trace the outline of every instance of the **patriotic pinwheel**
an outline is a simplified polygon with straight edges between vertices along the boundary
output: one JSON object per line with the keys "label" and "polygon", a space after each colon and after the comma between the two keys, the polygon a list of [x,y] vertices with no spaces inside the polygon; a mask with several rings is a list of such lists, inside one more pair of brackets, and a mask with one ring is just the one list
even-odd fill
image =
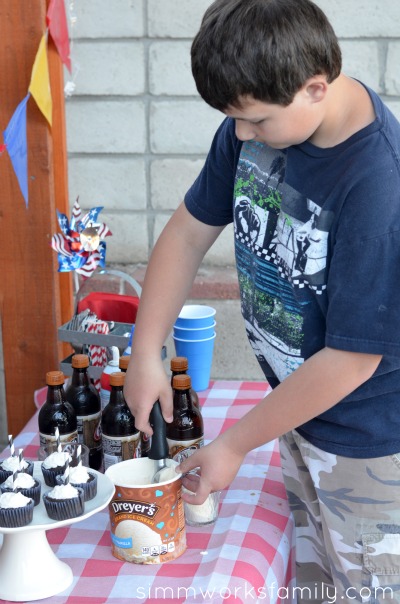
{"label": "patriotic pinwheel", "polygon": [[81,218],[82,212],[77,199],[72,210],[71,223],[68,219],[66,215],[57,211],[57,217],[62,233],[57,233],[53,235],[51,242],[51,247],[57,252],[59,265],[58,272],[64,272],[75,271],[85,278],[89,278],[98,266],[105,267],[106,243],[102,240],[107,236],[113,235],[105,223],[97,223],[97,218],[103,207],[94,207]]}

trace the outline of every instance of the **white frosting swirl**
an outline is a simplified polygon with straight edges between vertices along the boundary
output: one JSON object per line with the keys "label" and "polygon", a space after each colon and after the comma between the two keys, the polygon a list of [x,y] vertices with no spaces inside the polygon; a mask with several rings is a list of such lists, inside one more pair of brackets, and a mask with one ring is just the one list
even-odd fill
{"label": "white frosting swirl", "polygon": [[63,485],[59,485],[55,486],[52,490],[48,492],[48,496],[52,499],[62,500],[75,498],[79,496],[78,490],[69,483]]}
{"label": "white frosting swirl", "polygon": [[32,500],[19,492],[5,492],[0,497],[0,508],[16,508],[25,507]]}
{"label": "white frosting swirl", "polygon": [[12,475],[7,478],[4,484],[6,488],[13,488],[13,484],[18,488],[26,489],[34,486],[35,482],[34,478],[28,474],[23,472],[19,472],[16,477],[15,482],[14,484],[13,480],[13,476]]}
{"label": "white frosting swirl", "polygon": [[90,476],[88,472],[84,466],[78,465],[79,466],[71,467],[70,470],[70,482],[74,484],[80,484],[89,482]]}
{"label": "white frosting swirl", "polygon": [[[10,456],[10,457],[3,461],[1,464],[3,470],[12,472],[17,469],[19,468],[19,457],[17,456]],[[24,469],[28,468],[28,463],[23,459],[21,464]]]}
{"label": "white frosting swirl", "polygon": [[43,466],[47,469],[53,469],[57,467],[63,467],[66,463],[67,460],[71,461],[72,459],[71,455],[65,451],[60,452],[56,451],[48,456],[43,462]]}

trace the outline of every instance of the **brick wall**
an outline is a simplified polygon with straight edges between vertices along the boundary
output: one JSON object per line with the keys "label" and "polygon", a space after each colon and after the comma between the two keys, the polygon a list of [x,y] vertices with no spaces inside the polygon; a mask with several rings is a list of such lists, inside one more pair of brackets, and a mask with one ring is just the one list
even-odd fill
{"label": "brick wall", "polygon": [[[75,77],[76,91],[67,101],[67,130],[69,161],[69,185],[71,202],[79,195],[82,208],[104,205],[102,217],[113,230],[114,236],[108,239],[107,263],[129,264],[146,262],[152,247],[162,228],[201,168],[215,130],[223,116],[206,105],[197,94],[190,70],[190,43],[211,0],[85,0],[74,3],[77,20],[73,27],[72,57],[75,68],[80,69]],[[396,0],[317,0],[317,4],[326,12],[339,36],[343,53],[345,73],[360,79],[377,91],[400,119],[400,3]],[[211,265],[233,264],[232,229],[227,229],[207,255],[206,262]]]}

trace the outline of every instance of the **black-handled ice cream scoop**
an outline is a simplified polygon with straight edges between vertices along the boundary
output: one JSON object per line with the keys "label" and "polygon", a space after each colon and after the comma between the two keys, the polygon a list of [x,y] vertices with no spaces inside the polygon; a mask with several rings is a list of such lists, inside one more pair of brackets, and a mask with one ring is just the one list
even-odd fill
{"label": "black-handled ice cream scoop", "polygon": [[149,422],[153,430],[153,434],[151,440],[151,447],[148,456],[152,460],[156,461],[157,467],[156,471],[152,479],[152,483],[157,483],[167,479],[162,476],[163,471],[167,466],[166,460],[169,456],[169,449],[166,437],[166,424],[161,411],[161,407],[158,399],[154,404],[149,417]]}

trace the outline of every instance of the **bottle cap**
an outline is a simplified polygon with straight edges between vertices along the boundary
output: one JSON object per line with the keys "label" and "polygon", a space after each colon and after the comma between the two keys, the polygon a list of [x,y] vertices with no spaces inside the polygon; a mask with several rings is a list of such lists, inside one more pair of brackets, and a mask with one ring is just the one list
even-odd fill
{"label": "bottle cap", "polygon": [[189,375],[184,374],[180,374],[173,377],[172,386],[174,389],[181,390],[185,390],[190,388],[191,386],[191,379]]}
{"label": "bottle cap", "polygon": [[60,385],[64,384],[65,380],[65,377],[62,371],[51,371],[46,373],[46,384],[50,386],[56,385]]}
{"label": "bottle cap", "polygon": [[124,355],[120,357],[119,362],[119,368],[126,371],[127,370],[130,358],[130,355]]}
{"label": "bottle cap", "polygon": [[124,385],[125,373],[123,372],[114,372],[110,374],[110,385],[113,386],[122,386]]}
{"label": "bottle cap", "polygon": [[188,359],[185,357],[180,357],[176,356],[178,357],[173,357],[170,362],[170,367],[171,371],[175,372],[176,371],[186,371],[188,368]]}
{"label": "bottle cap", "polygon": [[71,364],[73,368],[85,368],[89,367],[89,359],[88,355],[84,354],[73,354]]}

